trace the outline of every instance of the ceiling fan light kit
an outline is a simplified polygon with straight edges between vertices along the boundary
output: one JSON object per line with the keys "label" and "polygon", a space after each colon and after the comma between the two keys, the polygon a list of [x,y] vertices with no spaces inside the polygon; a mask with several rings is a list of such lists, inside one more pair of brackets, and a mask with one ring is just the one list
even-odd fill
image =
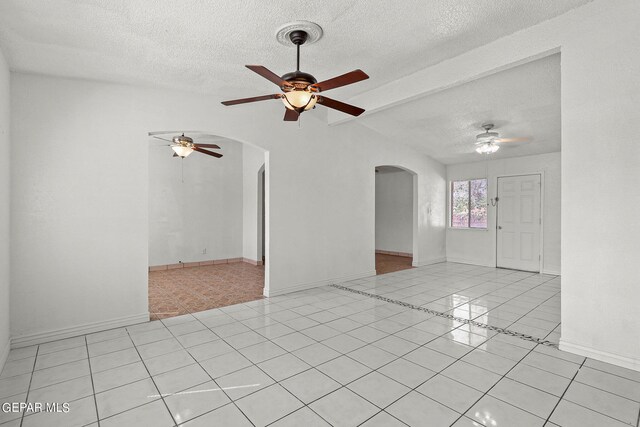
{"label": "ceiling fan light kit", "polygon": [[154,138],[170,142],[172,143],[168,145],[174,152],[174,157],[179,157],[184,158],[190,155],[194,151],[214,157],[219,158],[224,156],[221,154],[208,149],[221,149],[217,144],[206,144],[195,143],[193,139],[187,136],[183,133],[179,136],[175,136],[171,139],[167,139],[159,135],[177,133],[173,131],[163,131],[161,132],[149,132],[148,135]]}
{"label": "ceiling fan light kit", "polygon": [[278,86],[283,93],[225,101],[221,104],[228,106],[272,99],[281,99],[286,109],[284,117],[284,121],[297,121],[300,114],[314,108],[318,104],[355,116],[362,114],[366,110],[319,95],[320,92],[348,85],[367,79],[368,75],[359,69],[319,83],[313,75],[300,71],[300,46],[306,43],[310,44],[318,40],[322,35],[322,29],[316,24],[306,21],[297,21],[281,27],[276,34],[277,40],[281,43],[287,45],[295,44],[297,53],[296,60],[296,71],[279,76],[263,66],[257,65],[247,65],[245,66]]}
{"label": "ceiling fan light kit", "polygon": [[492,131],[494,124],[490,123],[482,124],[482,127],[486,132],[476,135],[476,141],[475,143],[476,147],[475,151],[481,154],[489,154],[494,153],[500,149],[499,143],[509,143],[527,141],[530,139],[525,137],[509,138],[500,138],[498,132]]}
{"label": "ceiling fan light kit", "polygon": [[500,147],[495,143],[491,142],[486,142],[488,143],[484,143],[476,148],[476,152],[477,152],[481,154],[489,154],[494,153],[499,150]]}
{"label": "ceiling fan light kit", "polygon": [[184,158],[190,155],[194,150],[191,148],[183,146],[177,145],[170,146],[173,150],[179,157]]}

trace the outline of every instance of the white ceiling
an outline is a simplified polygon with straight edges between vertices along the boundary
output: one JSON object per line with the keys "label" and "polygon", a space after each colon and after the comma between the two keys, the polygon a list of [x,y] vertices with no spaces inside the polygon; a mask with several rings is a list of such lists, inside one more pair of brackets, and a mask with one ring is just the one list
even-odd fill
{"label": "white ceiling", "polygon": [[323,80],[356,68],[364,69],[372,78],[349,88],[336,89],[335,97],[344,99],[353,94],[391,81],[567,11],[590,0],[477,0],[464,2],[457,0],[382,0],[374,2],[351,0],[281,0],[277,2],[252,0],[181,1],[169,0],[150,1],[146,0],[3,0],[0,4],[0,43],[13,70],[122,82],[157,85],[213,94],[223,99],[234,94],[241,97],[273,92],[276,87],[244,68],[243,64],[261,64],[281,75],[295,68],[295,49],[280,45],[275,38],[275,30],[284,23],[297,20],[311,20],[323,27],[325,36],[315,44],[302,49],[302,69]]}
{"label": "white ceiling", "polygon": [[501,149],[489,157],[493,159],[531,155],[560,151],[561,132],[560,75],[560,53],[516,67],[385,110],[361,117],[358,122],[394,140],[405,143],[443,163],[449,164],[484,160],[486,157],[475,152],[475,136],[483,131],[481,125],[487,122],[496,124],[495,130],[504,138],[521,137],[531,138],[526,142],[501,144]]}
{"label": "white ceiling", "polygon": [[[369,80],[331,92],[331,97],[348,101],[349,97],[389,82],[570,10],[591,0],[477,0],[464,2],[457,0],[383,0],[372,2],[353,0],[287,0],[271,1],[141,0],[1,0],[0,5],[0,44],[13,70],[63,76],[166,87],[209,94],[221,100],[274,93],[278,88],[245,68],[243,64],[262,64],[280,75],[295,68],[295,48],[280,45],[275,38],[275,30],[286,22],[310,19],[324,28],[324,36],[320,41],[302,49],[302,69],[323,80],[359,67],[371,75]],[[548,61],[529,65],[536,76],[518,75],[516,69],[359,119],[363,123],[385,135],[393,135],[446,163],[473,159],[473,155],[462,155],[482,120],[493,119],[506,136],[534,135],[535,145],[514,149],[512,153],[530,154],[550,147],[559,127],[558,62]],[[493,101],[481,102],[485,94],[491,94]],[[507,150],[500,150],[498,157],[507,154]]]}

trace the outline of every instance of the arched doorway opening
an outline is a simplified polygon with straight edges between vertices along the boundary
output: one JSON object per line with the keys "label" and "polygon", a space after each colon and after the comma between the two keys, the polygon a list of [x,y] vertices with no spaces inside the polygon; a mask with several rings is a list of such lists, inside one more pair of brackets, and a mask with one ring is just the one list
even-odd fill
{"label": "arched doorway opening", "polygon": [[376,274],[382,274],[412,268],[412,261],[417,255],[417,174],[405,168],[389,165],[375,166],[375,256]]}
{"label": "arched doorway opening", "polygon": [[[224,156],[218,158],[194,152],[184,158],[174,157],[169,143],[150,137],[149,160],[149,309],[151,320],[167,318],[262,299],[267,281],[263,259],[268,243],[263,237],[268,224],[264,202],[268,196],[268,183],[264,171],[269,168],[265,150],[235,140],[202,132],[184,132],[197,144],[215,144],[221,149],[213,149]],[[172,133],[162,137],[171,141]]]}

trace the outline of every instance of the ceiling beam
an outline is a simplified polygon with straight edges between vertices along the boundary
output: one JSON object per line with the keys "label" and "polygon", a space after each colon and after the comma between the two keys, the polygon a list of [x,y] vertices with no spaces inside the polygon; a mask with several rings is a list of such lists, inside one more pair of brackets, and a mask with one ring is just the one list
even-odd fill
{"label": "ceiling beam", "polygon": [[[453,87],[560,52],[561,41],[566,31],[566,21],[568,13],[533,26],[424,69],[350,98],[349,102],[367,109],[363,115],[368,115]],[[330,110],[328,117],[328,125],[335,125],[351,121],[356,118]]]}

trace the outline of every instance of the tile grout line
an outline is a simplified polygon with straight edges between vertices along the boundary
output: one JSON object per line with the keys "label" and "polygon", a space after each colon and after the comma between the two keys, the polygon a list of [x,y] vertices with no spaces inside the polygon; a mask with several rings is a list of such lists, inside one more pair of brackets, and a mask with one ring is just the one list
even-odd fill
{"label": "tile grout line", "polygon": [[[232,398],[225,392],[227,391],[222,390],[230,401],[230,402],[222,406],[226,406],[229,404],[233,404],[253,426],[254,424],[244,412],[237,406],[236,401],[256,393],[269,387],[273,385],[279,384],[279,382],[262,369],[255,363],[251,360],[242,354],[239,349],[236,348],[225,340],[225,338],[229,338],[231,336],[236,336],[249,331],[242,332],[237,334],[231,335],[227,337],[223,337],[215,333],[212,329],[202,322],[199,318],[195,318],[195,316],[192,316],[208,330],[218,337],[218,339],[222,341],[235,351],[239,353],[246,359],[250,362],[252,366],[258,369],[275,382],[265,387],[250,393],[237,399]],[[188,348],[178,341],[183,348],[203,370],[210,377],[212,381],[216,384],[222,389],[222,388],[206,369],[204,369],[199,361],[190,353]],[[285,354],[292,354],[288,350],[285,349],[272,342],[269,338],[258,333],[260,335],[266,339],[264,341],[244,347],[242,348],[247,348],[267,341],[277,346],[286,352]],[[251,367],[247,366],[225,374],[220,377],[233,374],[249,367]],[[216,410],[221,407],[211,410],[199,415],[188,421],[198,418]],[[281,355],[266,359],[263,361],[258,363],[261,363],[281,356]],[[246,327],[241,321],[234,318],[234,321],[242,324]],[[223,354],[211,357],[213,358],[227,354],[232,352],[223,353]],[[232,318],[233,317],[223,312],[223,313]],[[256,333],[252,328],[248,328],[252,331]],[[291,394],[287,389],[283,387],[287,392]],[[296,395],[294,397],[300,401]],[[168,331],[173,335],[174,332]],[[274,322],[280,324],[280,323],[274,320]],[[174,338],[178,339],[174,335]],[[304,402],[300,402],[304,405]],[[255,317],[260,317],[259,315]],[[299,407],[296,411],[300,409]],[[205,360],[212,359],[210,358]]]}
{"label": "tile grout line", "polygon": [[[375,346],[375,343],[384,339],[390,336],[396,336],[397,333],[405,330],[415,326],[415,324],[409,325],[402,325],[406,327],[399,330],[394,333],[389,333],[380,330],[374,327],[375,326],[364,325],[375,329],[379,331],[387,334],[387,336],[375,340],[370,342],[367,342],[362,346],[352,350],[346,353],[343,353],[339,356],[335,358],[323,363],[327,363],[340,357],[344,356],[358,363],[362,364],[372,371],[354,379],[343,385],[342,383],[334,379],[330,376],[326,374],[328,377],[337,382],[342,386],[338,390],[342,388],[346,388],[350,391],[371,404],[381,410],[374,414],[370,417],[363,421],[363,424],[380,413],[384,412],[395,419],[398,419],[384,409],[389,407],[413,391],[423,395],[416,389],[425,383],[435,376],[435,375],[420,383],[416,386],[412,388],[407,386],[406,384],[401,383],[385,374],[382,372],[378,370],[400,359],[402,359],[411,363],[415,363],[403,358],[406,355],[418,350],[423,347],[449,357],[451,357],[449,354],[442,353],[437,350],[427,347],[427,343],[428,344],[438,339],[443,338],[447,334],[451,332],[451,330],[445,332],[439,335],[433,334],[434,338],[418,346],[414,349],[407,352],[400,356],[392,353],[396,357],[388,362],[374,369],[373,369],[359,361],[355,359],[351,356],[349,354],[361,348],[363,348],[369,345],[373,345],[383,351],[387,351],[379,347]],[[410,389],[408,391],[387,405],[381,407],[348,387],[349,384],[351,384],[374,372],[376,372]],[[475,350],[478,346],[482,345],[482,343],[472,347],[468,346],[473,349],[469,351],[463,355],[458,358],[454,358],[455,360],[438,371],[434,371],[419,364],[417,365],[436,373],[437,375],[447,368],[455,363],[460,360],[469,353]],[[379,320],[388,320],[392,317],[401,313],[396,313]],[[335,390],[313,401],[314,402],[329,394],[333,393],[337,390]],[[429,397],[422,395],[425,397],[431,400],[434,400]],[[425,321],[430,319],[433,317],[423,320]],[[348,335],[354,337],[347,333],[342,333]],[[407,340],[409,342],[416,344],[414,342]],[[396,337],[402,339],[404,338],[398,337]],[[400,420],[400,422],[405,423]],[[494,337],[488,338],[490,339]],[[323,373],[322,371],[319,372]]]}
{"label": "tile grout line", "polygon": [[[416,386],[412,388],[406,393],[401,396],[384,407],[383,411],[388,414],[393,416],[385,410],[400,400],[413,391],[420,394],[428,399],[432,400],[452,410],[457,413],[459,413],[458,411],[445,405],[438,401],[430,397],[423,394],[419,391],[417,389],[438,375],[442,375],[452,380],[461,384],[466,385],[456,380],[448,377],[442,374],[442,372],[451,366],[460,361],[471,364],[473,366],[477,366],[473,364],[462,360],[464,357],[476,350],[480,350],[478,347],[484,344],[484,342],[479,344],[475,346],[468,346],[473,349],[458,357],[453,357],[448,354],[443,353],[437,350],[427,347],[427,343],[428,344],[440,338],[447,339],[443,337],[452,331],[447,331],[442,334],[437,336],[431,340],[419,346],[415,349],[410,351],[399,357],[385,364],[374,370],[376,373],[381,368],[399,359],[406,360],[412,363],[415,363],[409,360],[404,358],[406,355],[416,351],[423,347],[428,349],[453,358],[455,360],[438,371],[434,371],[421,365],[416,363],[418,366],[419,366],[436,373],[432,376],[426,380],[420,383]],[[512,367],[509,371],[519,364],[521,360],[529,354],[536,346],[530,349],[525,356]],[[378,372],[381,374],[397,382],[396,380],[388,376],[382,372]],[[490,340],[499,334],[497,334],[485,340],[485,342]],[[459,419],[463,417],[464,413],[454,422],[455,423]],[[483,368],[477,367],[484,370],[487,370]],[[472,388],[476,389],[473,386]],[[492,371],[488,371],[492,373]],[[454,328],[452,329],[458,329]],[[395,334],[390,334],[393,335]],[[489,353],[492,354],[494,353]],[[369,418],[370,419],[373,417]]]}
{"label": "tile grout line", "polygon": [[[236,400],[240,400],[258,392],[274,385],[280,385],[285,391],[291,395],[300,402],[303,406],[294,410],[271,422],[269,425],[279,421],[280,420],[305,407],[317,415],[323,420],[330,424],[327,420],[315,411],[309,405],[314,402],[338,390],[334,390],[319,397],[315,399],[308,404],[306,403],[296,396],[284,386],[279,383],[295,376],[311,370],[317,367],[309,365],[309,368],[285,378],[281,381],[279,381],[274,378],[266,372],[259,366],[247,357],[242,355],[244,357],[256,368],[258,369],[274,381],[274,383],[254,392],[248,394],[237,399]],[[308,365],[305,361],[301,359],[291,352],[272,341],[272,339],[257,332],[253,328],[248,328],[252,331],[262,336],[266,340],[262,342],[269,342],[285,351],[286,352],[282,355],[275,356],[271,358],[266,359],[258,363],[262,363],[271,360],[284,355],[285,354],[289,354],[294,357],[300,360],[304,363]],[[230,344],[222,337],[218,335],[210,328],[206,325],[199,319],[195,319],[217,336],[228,345],[236,351],[241,354],[240,349],[236,348]],[[316,342],[314,343],[322,343],[313,338],[309,337],[302,332],[294,330],[295,331],[291,333],[301,333]],[[230,398],[231,402],[239,409],[247,419],[249,419],[244,413],[237,405],[234,400]],[[212,379],[216,384],[218,384],[212,376],[205,369],[201,367]],[[312,328],[319,325],[323,325],[328,322],[323,322],[313,326],[309,328],[301,329],[303,330]],[[245,367],[229,373],[224,375],[229,375],[236,372],[247,368]],[[340,354],[340,355],[327,361],[322,363],[326,363],[332,360],[336,359],[345,354]],[[256,343],[242,348],[247,348],[261,343]],[[284,324],[276,320],[271,319],[277,324]],[[261,313],[261,315],[255,317],[260,317],[262,316],[269,317]],[[243,324],[246,327],[242,322],[242,321],[234,319],[236,321]],[[315,344],[310,344],[309,346],[302,347],[300,348],[305,348]],[[327,377],[335,381],[334,379],[327,375]],[[300,315],[300,317],[308,317],[304,315]],[[338,382],[342,386],[337,389],[343,388],[342,384]],[[291,309],[287,308],[286,310],[292,311]],[[197,360],[196,363],[201,364]],[[318,371],[325,375],[322,371]],[[199,416],[205,415],[204,413]],[[208,413],[214,410],[206,412]],[[240,334],[235,334],[234,336]],[[184,349],[188,352],[186,348]],[[289,335],[285,334],[284,336]],[[251,420],[249,420],[252,424]]]}
{"label": "tile grout line", "polygon": [[[467,291],[486,284],[492,284],[503,285],[499,287],[476,297],[477,298],[484,296],[496,291],[501,290],[511,285],[535,276],[535,274],[531,273],[517,280],[506,283],[496,282],[489,278],[482,282],[470,285],[457,290],[458,291]],[[406,289],[418,287],[422,283],[415,283],[404,287],[401,289]],[[453,294],[448,294],[446,295],[442,295],[427,303],[431,303],[446,296],[450,296]],[[537,287],[552,280],[557,276],[545,280],[534,287]],[[516,271],[511,272],[500,277],[500,278],[515,275]],[[527,290],[507,300],[508,301],[529,291]],[[449,288],[454,283],[459,281],[455,281],[442,287]],[[398,284],[409,281],[410,279],[400,280]],[[473,276],[466,277],[464,275],[463,278],[467,279]],[[356,286],[364,286],[364,284],[360,284]],[[394,292],[386,292],[390,294]]]}
{"label": "tile grout line", "polygon": [[85,347],[87,355],[88,365],[89,363],[89,374],[91,381],[93,394],[93,398],[95,406],[96,418],[98,426],[99,427],[100,427],[100,417],[98,411],[98,406],[97,401],[94,381],[93,376],[93,372],[92,370],[90,357],[88,348],[88,344],[87,339],[85,334]]}
{"label": "tile grout line", "polygon": [[[554,276],[544,281],[539,283],[532,288],[522,292],[504,301],[488,311],[475,317],[476,318],[486,314],[531,291],[555,279],[558,276]],[[501,287],[476,297],[467,302],[467,304],[474,300],[491,294],[497,291],[502,290],[512,285],[535,276],[533,273],[528,275],[510,283],[506,283]],[[510,323],[512,324],[523,318],[527,314],[534,310],[542,304],[557,295],[560,292],[556,292],[551,296],[541,302],[521,316],[514,322]],[[374,299],[377,296],[383,297],[381,295],[368,293],[364,291],[358,290],[352,288],[344,287],[348,290],[356,293],[363,292],[369,296],[373,295]],[[423,306],[429,303],[426,303],[422,306],[416,306],[418,310],[423,311],[426,309],[440,313],[437,311]],[[490,283],[490,281],[486,281],[463,289],[463,290],[470,289],[474,287],[482,285],[486,283]],[[456,293],[439,296],[436,300],[453,296]],[[463,303],[446,311],[452,311],[457,307],[466,303]],[[518,272],[514,272],[504,275],[509,276]],[[398,300],[402,306],[406,302]],[[409,286],[410,287],[420,286],[417,284]],[[449,313],[441,312],[446,315]],[[472,319],[464,319],[467,320],[474,320]]]}
{"label": "tile grout line", "polygon": [[580,370],[583,366],[586,360],[586,358],[580,365],[579,367],[571,379],[571,380],[565,389],[554,407],[548,416],[545,421],[545,425],[550,422],[550,419],[555,411],[557,407],[563,399],[566,393],[578,374]]}
{"label": "tile grout line", "polygon": [[[530,354],[534,351],[537,346],[534,346],[516,363],[506,372],[502,375],[498,381],[497,381],[478,398],[461,416],[452,423],[452,425],[462,418],[466,416],[465,414],[475,405],[483,398],[488,395],[491,390],[499,383],[517,366]],[[508,402],[505,402],[501,399],[494,397],[498,400],[502,401],[508,405],[512,406],[530,414],[538,418],[543,419],[537,415],[516,406]],[[561,398],[557,401],[559,402]]]}
{"label": "tile grout line", "polygon": [[[488,313],[500,307],[517,298],[522,296],[535,289],[557,278],[557,276],[553,276],[539,283],[532,288],[521,292],[516,295],[509,298],[499,304],[488,311],[475,317],[476,318]],[[490,295],[495,292],[506,289],[510,286],[535,276],[535,274],[531,274],[509,283],[497,283],[505,285],[475,297],[466,303],[467,304],[474,300],[475,300],[484,296]],[[448,293],[450,294],[440,296],[436,299],[417,307],[424,308],[429,308],[424,306],[440,299],[453,296],[456,293]],[[458,291],[468,290],[492,282],[488,280],[481,283],[469,286]],[[421,284],[414,284],[400,289],[405,289],[415,287]],[[453,311],[456,307],[466,304],[462,303],[446,311]],[[503,276],[505,277],[518,273],[514,271]],[[545,301],[560,293],[559,291],[554,293],[551,297],[545,299]],[[386,294],[395,293],[393,292],[387,292]],[[539,307],[541,303],[540,303],[535,307]],[[355,291],[357,289],[349,288]],[[382,296],[384,295],[372,294],[375,295]],[[449,288],[448,284],[445,288]],[[361,287],[364,285],[357,285]],[[523,317],[521,316],[518,320],[519,320]],[[400,281],[401,284],[404,281]],[[359,288],[357,291],[361,291]],[[399,301],[403,303],[405,301]]]}
{"label": "tile grout line", "polygon": [[[25,403],[27,403],[31,389],[31,385],[33,380],[33,376],[35,372],[35,368],[40,348],[40,346],[38,345],[34,359],[33,370],[32,370],[30,379],[29,384],[25,398]],[[26,409],[24,412],[23,410],[20,420],[20,427],[22,427],[24,420]]]}
{"label": "tile grout line", "polygon": [[449,314],[424,307],[415,305],[401,301],[358,290],[356,290],[337,284],[331,284],[332,287],[346,291],[355,293],[373,298],[393,304],[399,305],[413,310],[422,311],[436,316],[466,324],[479,327],[499,333],[508,335],[538,344],[545,345],[551,347],[555,347],[555,344],[545,340],[504,328],[493,326],[476,321],[472,319],[466,319]]}
{"label": "tile grout line", "polygon": [[[280,386],[282,387],[290,394],[295,398],[302,403],[303,406],[300,408],[298,408],[292,412],[288,413],[277,419],[272,422],[273,423],[277,422],[278,421],[287,416],[291,415],[292,413],[297,411],[305,407],[306,407],[321,418],[322,419],[326,421],[322,416],[315,411],[309,405],[316,401],[317,401],[326,396],[337,391],[342,388],[347,388],[347,384],[349,384],[369,374],[370,372],[359,377],[355,379],[344,385],[338,381],[337,381],[321,371],[318,371],[321,373],[341,385],[341,386],[337,389],[327,393],[315,399],[307,404],[301,400],[287,389],[286,387]],[[250,363],[269,377],[274,381],[274,384],[272,384],[264,388],[265,389],[273,385],[277,384],[279,385],[281,381],[277,381],[266,372],[259,366],[255,363],[249,359],[247,359]],[[269,338],[261,334],[265,339],[266,340],[262,342],[266,342],[267,341],[281,348],[285,351],[285,354],[290,354],[294,357],[298,358],[299,359],[296,355],[289,351],[279,346]],[[309,365],[309,368],[297,373],[290,376],[282,380],[283,381],[287,379],[313,369],[317,370],[317,366],[313,366]],[[352,360],[356,361],[345,353],[342,353],[337,356],[322,363],[322,364],[327,363],[340,357],[345,356]],[[240,352],[242,354],[240,351],[228,343],[223,337],[218,337],[236,351]],[[195,319],[201,322],[200,323],[204,326],[217,336],[220,336],[216,334],[215,333],[215,332],[201,321],[199,320],[201,319]],[[383,410],[380,408],[372,402],[370,402],[365,398],[361,396],[360,397],[362,398],[373,405],[380,409],[381,410],[375,413],[377,414]],[[265,359],[264,361],[258,362],[261,363],[277,358],[283,355],[278,355],[280,356],[274,356],[273,358]],[[245,396],[243,396],[236,400],[239,400],[257,392],[258,392],[264,389],[262,389],[254,392],[250,393]],[[306,329],[309,329],[315,327],[315,326],[324,325],[330,322],[323,322]],[[307,337],[315,341],[315,343],[322,344],[322,342],[315,339],[311,337]],[[366,343],[362,346],[357,348],[361,348],[371,344],[374,342],[381,340],[379,339],[380,340],[376,340],[371,343]],[[346,333],[336,330],[340,334],[346,334]],[[300,333],[306,336],[303,332],[299,331],[294,331]],[[245,369],[247,368],[242,368],[233,372],[237,372],[240,370]],[[280,324],[282,324],[281,323],[275,320],[274,321],[275,323]],[[301,347],[303,348],[308,347],[315,344],[310,344],[309,346]],[[344,316],[342,317],[338,317],[338,319],[341,318],[347,318]],[[306,317],[308,316],[302,315],[299,316],[302,317]],[[230,399],[231,401],[235,403],[234,399]],[[356,393],[349,389],[352,393],[358,394]],[[362,325],[359,327],[368,326],[366,325]],[[241,323],[243,323],[241,321],[237,320],[235,320]],[[250,329],[254,332],[256,331],[250,328],[248,329]],[[344,303],[346,304],[341,304],[343,305],[350,304],[348,303]],[[393,360],[396,360],[401,357],[397,357],[397,358]],[[212,379],[215,383],[215,379],[212,378]],[[199,364],[201,362],[195,361]],[[361,362],[355,361],[359,364]],[[394,313],[393,315],[387,317],[389,317],[395,315]],[[227,375],[232,374],[230,373],[228,374],[224,374]],[[357,327],[353,330],[358,329]],[[205,414],[201,414],[200,416],[204,415]],[[186,348],[184,349],[188,352]],[[208,374],[206,370],[204,371]],[[288,309],[286,310],[290,310],[292,309]],[[366,311],[368,310],[364,310],[362,311]],[[407,326],[407,328],[409,327],[411,326]],[[392,334],[388,334],[386,335],[390,335]],[[305,364],[304,360],[302,360]],[[370,369],[368,366],[366,367]]]}
{"label": "tile grout line", "polygon": [[[135,343],[128,330],[125,329],[130,340],[131,340],[133,347],[136,351],[140,360],[148,374],[149,374],[149,378],[158,392],[159,396],[159,400],[163,400],[162,401],[170,415],[171,413],[153,377],[149,371]],[[147,402],[109,416],[104,419],[107,419],[116,416],[151,403],[155,402],[157,400],[152,400],[151,402]],[[143,381],[146,379],[142,379],[128,384],[132,384],[139,381]],[[174,421],[173,424],[175,427],[176,423]],[[172,416],[172,422],[174,420]]]}
{"label": "tile grout line", "polygon": [[[214,411],[220,408],[228,405],[233,404],[251,424],[255,426],[255,425],[243,411],[239,408],[235,402],[235,400],[231,398],[227,392],[219,385],[211,375],[191,353],[188,348],[183,345],[177,338],[175,334],[162,322],[163,326],[166,328],[173,338],[177,341],[184,351],[186,351],[193,360],[206,374],[210,379],[212,381],[217,385],[229,400],[230,402],[217,408],[213,409],[188,420],[189,422],[197,418]],[[211,332],[227,345],[237,351],[234,347],[229,344],[224,338],[217,334],[201,321],[190,313],[189,313],[193,318],[201,324],[208,330]],[[191,387],[189,387],[186,390],[195,387],[205,383],[201,383]],[[252,361],[247,358],[256,368],[261,369],[255,365]],[[169,411],[172,417],[173,419],[173,414]],[[234,319],[236,322],[241,322],[235,319]],[[253,394],[252,392],[248,395]],[[267,375],[269,374],[264,373]],[[216,357],[218,356],[213,356]],[[233,371],[236,372],[238,371]],[[183,391],[185,390],[180,390]],[[245,397],[247,396],[242,396]]]}
{"label": "tile grout line", "polygon": [[[389,404],[390,405],[385,406],[386,409],[404,397],[412,391],[414,391],[424,396],[423,394],[418,391],[417,388],[418,388],[430,380],[434,377],[438,375],[442,375],[442,372],[451,366],[459,361],[463,361],[461,360],[468,354],[478,349],[479,346],[483,344],[484,343],[481,343],[473,347],[472,346],[473,350],[471,350],[459,357],[448,365],[435,373],[437,374],[433,376],[419,384],[408,392],[404,394],[394,401]],[[485,395],[499,382],[525,358],[532,352],[534,351],[534,349],[538,346],[534,346],[519,360],[521,361],[516,362],[502,377],[475,402],[473,403],[475,404]],[[451,331],[448,331],[444,333],[431,340],[415,349],[399,357],[376,369],[375,371],[387,365],[400,358],[404,358],[406,355],[418,350],[419,348],[424,347],[429,348],[425,346],[430,342],[434,341],[439,338],[443,338],[445,334],[446,335]],[[544,301],[539,304],[528,312],[523,315],[523,316],[532,311],[540,305],[552,298],[553,298],[555,294],[551,296]],[[460,419],[465,416],[464,413],[454,421],[454,424]],[[427,398],[435,401],[440,404],[443,404],[433,399],[428,396],[425,396]],[[493,338],[499,334],[496,334],[485,341],[485,342]],[[384,408],[383,410],[384,412],[392,416],[392,415],[388,413]],[[516,407],[507,402],[504,402],[511,406],[512,406]],[[536,286],[536,287],[541,285],[547,282],[544,282],[540,284]],[[451,330],[456,329],[460,327],[460,326],[456,327]],[[368,419],[370,419],[377,414],[374,414],[373,416]],[[457,413],[459,412],[455,410],[454,410],[453,411]],[[346,353],[345,356],[350,357]],[[475,366],[477,365],[475,365],[471,363],[471,365]],[[383,375],[385,374],[383,373],[379,372]],[[451,379],[454,381],[458,382],[458,381]],[[471,405],[470,409],[474,405]],[[424,310],[420,310],[418,311],[422,311]],[[438,350],[434,350],[432,351],[436,351]],[[446,408],[446,405],[442,405],[445,406]],[[393,335],[395,334],[390,334]],[[470,362],[465,362],[468,363]],[[480,368],[483,369],[485,368]],[[354,380],[355,381],[358,379]],[[524,411],[527,412],[529,411]],[[367,421],[366,419],[365,422]]]}

